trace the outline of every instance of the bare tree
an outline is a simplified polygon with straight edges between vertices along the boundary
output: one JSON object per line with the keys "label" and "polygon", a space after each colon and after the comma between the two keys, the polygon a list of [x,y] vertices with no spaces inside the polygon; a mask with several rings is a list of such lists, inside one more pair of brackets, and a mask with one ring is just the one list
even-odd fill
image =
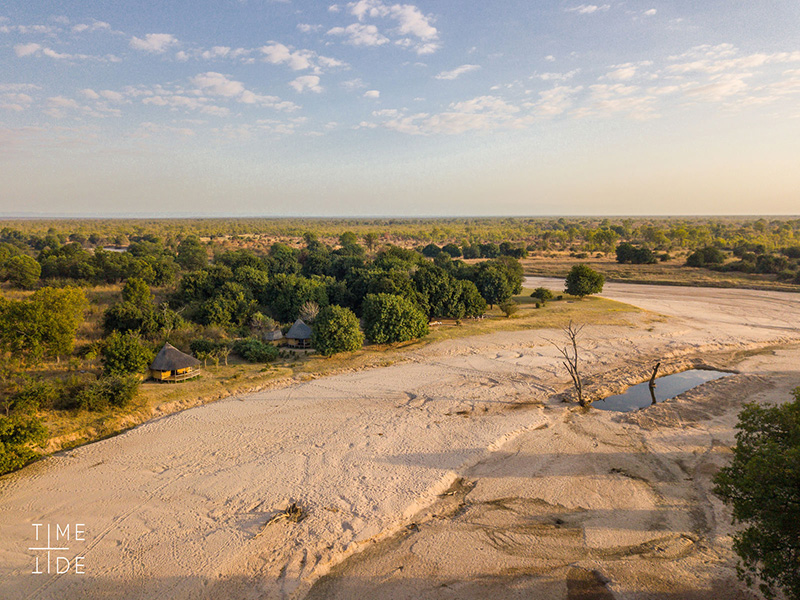
{"label": "bare tree", "polygon": [[315,321],[320,309],[319,305],[313,301],[306,301],[300,309],[299,316],[301,320],[307,324],[311,324]]}
{"label": "bare tree", "polygon": [[577,341],[580,334],[585,325],[575,327],[571,320],[568,325],[562,329],[567,338],[568,344],[562,347],[554,342],[550,342],[559,350],[564,359],[563,364],[567,370],[573,382],[573,385],[577,394],[578,401],[581,407],[585,407],[587,404],[583,397],[582,391],[582,382],[579,369],[579,355]]}

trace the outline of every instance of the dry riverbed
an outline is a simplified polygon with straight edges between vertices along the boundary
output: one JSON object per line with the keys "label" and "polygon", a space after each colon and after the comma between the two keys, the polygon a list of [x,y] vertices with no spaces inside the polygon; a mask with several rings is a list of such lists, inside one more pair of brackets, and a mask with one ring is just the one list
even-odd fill
{"label": "dry riverbed", "polygon": [[[602,395],[643,380],[655,359],[669,372],[700,364],[738,371],[734,376],[706,384],[670,402],[630,415],[581,410],[561,401],[568,380],[550,340],[561,341],[559,330],[511,331],[445,341],[413,351],[403,364],[328,377],[221,401],[151,422],[116,437],[54,456],[0,480],[0,591],[9,598],[488,598],[750,598],[735,580],[728,513],[710,493],[710,477],[729,456],[737,413],[745,400],[784,400],[800,380],[800,295],[769,292],[609,284],[605,295],[651,311],[630,314],[630,326],[591,326],[584,331],[582,356],[591,394]],[[34,574],[34,523],[85,524],[85,541],[70,540],[69,556],[82,555],[85,574]],[[280,517],[291,502],[302,508],[301,519]]]}

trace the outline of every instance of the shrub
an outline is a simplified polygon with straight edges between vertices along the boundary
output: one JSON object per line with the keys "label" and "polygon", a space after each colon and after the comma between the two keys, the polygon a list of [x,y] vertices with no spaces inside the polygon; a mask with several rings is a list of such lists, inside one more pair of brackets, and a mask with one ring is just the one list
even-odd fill
{"label": "shrub", "polygon": [[604,281],[604,276],[583,264],[574,265],[565,280],[565,293],[582,298],[587,295],[602,292]]}
{"label": "shrub", "polygon": [[38,418],[32,412],[14,412],[9,415],[0,415],[0,475],[20,468],[38,455],[30,446],[43,442],[46,438],[47,431]]}
{"label": "shrub", "polygon": [[695,251],[687,257],[686,266],[699,268],[702,267],[720,265],[724,262],[725,258],[724,254],[718,249],[710,246]]}
{"label": "shrub", "polygon": [[519,306],[514,300],[510,300],[499,305],[500,310],[505,314],[506,318],[508,318],[519,310]]}
{"label": "shrub", "polygon": [[78,409],[90,411],[98,411],[108,408],[108,406],[123,407],[129,404],[138,394],[140,381],[136,375],[112,375],[95,380],[89,380],[73,377],[65,381],[61,386],[56,406],[61,409]]}
{"label": "shrub", "polygon": [[427,334],[429,330],[426,316],[410,301],[402,296],[390,294],[369,294],[365,301],[363,311],[366,338],[374,343],[388,343],[405,341],[421,337]]}
{"label": "shrub", "polygon": [[530,297],[538,299],[543,306],[547,301],[554,299],[554,295],[552,291],[548,289],[543,287],[539,287],[534,290],[530,295]]}
{"label": "shrub", "polygon": [[256,338],[244,338],[233,343],[233,351],[247,361],[253,363],[265,363],[270,362],[278,358],[279,352],[275,347]]}
{"label": "shrub", "polygon": [[357,317],[351,310],[337,305],[331,305],[321,310],[313,327],[312,342],[315,349],[321,354],[327,356],[340,352],[357,350],[363,346],[364,336],[361,331]]}

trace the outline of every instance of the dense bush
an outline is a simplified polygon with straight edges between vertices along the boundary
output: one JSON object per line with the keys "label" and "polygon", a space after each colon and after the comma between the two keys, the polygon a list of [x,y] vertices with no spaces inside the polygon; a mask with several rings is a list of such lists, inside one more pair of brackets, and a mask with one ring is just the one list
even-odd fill
{"label": "dense bush", "polygon": [[625,242],[618,245],[616,249],[616,258],[617,262],[623,264],[627,263],[636,264],[653,264],[657,262],[657,257],[651,250],[645,247],[637,247],[630,243]]}
{"label": "dense bush", "polygon": [[542,305],[546,304],[546,302],[553,299],[554,295],[552,291],[547,288],[541,287],[537,287],[530,295],[530,297],[540,300]]}
{"label": "dense bush", "polygon": [[687,257],[686,265],[692,267],[708,267],[720,265],[724,262],[725,256],[723,252],[716,248],[708,246],[694,252]]}
{"label": "dense bush", "polygon": [[96,380],[88,380],[75,377],[69,379],[62,384],[55,402],[56,407],[62,409],[77,409],[91,411],[98,411],[106,409],[110,406],[120,408],[127,406],[137,396],[140,385],[140,379],[135,375],[112,375],[102,377]]}
{"label": "dense bush", "polygon": [[101,361],[103,365],[103,371],[106,376],[123,376],[131,374],[144,372],[154,359],[154,353],[150,347],[144,343],[139,335],[133,332],[128,332],[124,334],[115,331],[104,340],[101,352]]}
{"label": "dense bush", "polygon": [[328,356],[340,352],[359,350],[363,346],[364,336],[360,329],[357,317],[351,310],[337,305],[326,306],[321,310],[313,326],[312,343],[313,347],[321,354]]}
{"label": "dense bush", "polygon": [[428,322],[424,314],[411,302],[402,296],[389,294],[369,294],[364,302],[363,315],[366,338],[374,343],[387,343],[404,341],[422,337],[428,333]]}
{"label": "dense bush", "polygon": [[265,363],[273,361],[278,358],[279,352],[277,348],[256,338],[247,338],[236,340],[233,345],[233,351],[247,361],[253,363]]}

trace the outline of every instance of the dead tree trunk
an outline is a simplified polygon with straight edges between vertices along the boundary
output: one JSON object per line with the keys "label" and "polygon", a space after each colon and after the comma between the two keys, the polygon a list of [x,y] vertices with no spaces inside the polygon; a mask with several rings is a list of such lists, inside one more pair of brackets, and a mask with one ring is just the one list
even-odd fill
{"label": "dead tree trunk", "polygon": [[565,360],[562,363],[567,370],[572,380],[577,396],[578,402],[581,407],[585,407],[586,403],[582,394],[582,382],[579,367],[579,355],[577,341],[578,337],[584,326],[574,327],[571,321],[563,330],[570,344],[565,347],[555,345]]}
{"label": "dead tree trunk", "polygon": [[653,388],[657,386],[655,382],[660,365],[660,362],[659,362],[654,366],[653,371],[651,378],[649,382],[649,387]]}

